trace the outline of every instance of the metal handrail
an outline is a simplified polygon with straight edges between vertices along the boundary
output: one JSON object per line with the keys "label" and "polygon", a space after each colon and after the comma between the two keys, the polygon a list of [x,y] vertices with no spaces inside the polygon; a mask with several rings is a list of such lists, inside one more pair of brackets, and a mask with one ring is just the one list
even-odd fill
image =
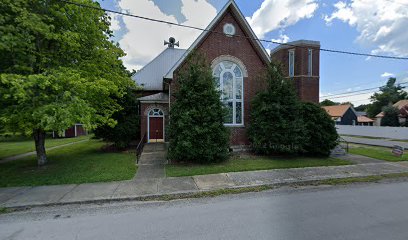
{"label": "metal handrail", "polygon": [[141,154],[143,150],[144,144],[145,144],[146,134],[144,134],[137,146],[136,151],[136,155],[137,161],[136,163],[138,164]]}
{"label": "metal handrail", "polygon": [[349,142],[348,142],[343,138],[340,136],[338,138],[340,143],[341,142],[342,142],[346,144],[346,151],[348,154],[349,150]]}

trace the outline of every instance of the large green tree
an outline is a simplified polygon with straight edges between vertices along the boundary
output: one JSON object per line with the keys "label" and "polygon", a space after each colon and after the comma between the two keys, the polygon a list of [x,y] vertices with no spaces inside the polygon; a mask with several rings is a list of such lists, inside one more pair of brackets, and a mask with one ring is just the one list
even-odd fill
{"label": "large green tree", "polygon": [[369,107],[371,104],[362,104],[354,108],[356,112],[357,111],[366,111]]}
{"label": "large green tree", "polygon": [[[47,162],[44,143],[45,131],[62,131],[77,122],[83,123],[89,130],[100,124],[116,124],[110,116],[121,108],[115,99],[122,97],[126,90],[132,83],[120,58],[125,55],[118,45],[111,41],[110,18],[102,11],[83,8],[56,0],[1,0],[0,5],[0,120],[6,129],[30,134],[34,137],[37,154],[38,164],[43,165]],[[99,8],[99,4],[89,0],[73,0],[71,1],[93,6]]]}
{"label": "large green tree", "polygon": [[398,114],[399,116],[399,112],[398,108],[394,107],[391,105],[383,108],[384,115],[381,119],[381,126],[389,126],[396,127],[400,126],[399,119]]}
{"label": "large green tree", "polygon": [[262,77],[267,83],[267,87],[265,91],[258,93],[252,102],[251,111],[251,123],[249,127],[249,137],[253,148],[256,152],[264,154],[281,153],[295,153],[300,151],[302,138],[303,126],[300,114],[300,104],[294,87],[292,81],[288,80],[283,77],[280,64],[272,62],[268,67],[266,74]]}
{"label": "large green tree", "polygon": [[383,110],[383,108],[389,105],[391,105],[395,103],[400,100],[407,99],[408,97],[408,93],[403,90],[402,86],[396,84],[396,78],[389,78],[385,86],[381,87],[380,88],[380,92],[374,93],[371,97],[371,99],[372,103],[368,106],[367,111],[368,116],[370,117],[374,117]]}
{"label": "large green tree", "polygon": [[171,117],[168,132],[170,142],[168,155],[171,160],[177,160],[200,163],[208,163],[221,161],[226,159],[228,155],[229,134],[227,129],[223,124],[224,115],[226,113],[220,100],[220,93],[216,88],[211,69],[204,56],[196,52],[191,54],[186,61],[186,65],[181,70],[177,80],[178,87],[174,94],[175,100],[171,106]]}
{"label": "large green tree", "polygon": [[107,124],[97,127],[94,132],[96,138],[100,138],[108,142],[112,142],[116,148],[122,149],[128,147],[133,140],[137,140],[140,136],[140,121],[139,110],[138,106],[139,104],[137,99],[138,95],[135,90],[137,89],[129,88],[126,95],[118,100],[118,102],[122,109],[112,115],[112,118],[116,120],[117,124],[113,127]]}
{"label": "large green tree", "polygon": [[331,106],[340,105],[340,104],[339,102],[335,102],[331,100],[327,99],[326,99],[320,102],[321,107],[322,106]]}

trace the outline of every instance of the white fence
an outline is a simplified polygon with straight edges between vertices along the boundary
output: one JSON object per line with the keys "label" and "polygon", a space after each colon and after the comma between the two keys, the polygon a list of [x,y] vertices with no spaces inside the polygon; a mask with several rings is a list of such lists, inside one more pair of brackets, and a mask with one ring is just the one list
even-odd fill
{"label": "white fence", "polygon": [[362,126],[340,125],[336,125],[337,130],[338,134],[343,135],[350,135],[361,136],[376,137],[396,139],[408,139],[408,127],[391,127],[369,126]]}

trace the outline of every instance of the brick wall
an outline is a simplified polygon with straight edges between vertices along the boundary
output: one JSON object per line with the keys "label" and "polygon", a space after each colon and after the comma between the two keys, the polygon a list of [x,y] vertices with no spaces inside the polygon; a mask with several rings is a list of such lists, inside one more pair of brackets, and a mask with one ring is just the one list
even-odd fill
{"label": "brick wall", "polygon": [[[293,81],[299,97],[301,100],[310,102],[319,103],[319,99],[320,61],[320,55],[319,46],[313,45],[302,44],[301,47],[281,46],[279,50],[271,54],[271,58],[273,61],[277,61],[281,62],[284,76],[289,77],[289,50],[294,49],[295,53],[294,77],[289,80]],[[312,49],[312,76],[308,76],[308,49]]]}
{"label": "brick wall", "polygon": [[[198,45],[197,50],[205,55],[209,62],[210,63],[219,56],[228,55],[239,59],[244,64],[248,74],[248,77],[244,77],[244,127],[229,127],[231,131],[230,139],[231,145],[248,145],[249,143],[246,133],[248,126],[250,123],[250,114],[251,108],[250,103],[253,97],[260,91],[265,88],[265,83],[258,77],[265,72],[266,63],[264,63],[252,44],[248,39],[240,37],[229,37],[223,34],[213,33],[209,33],[205,39]],[[236,19],[233,12],[227,11],[214,28],[214,31],[219,32],[223,32],[223,27],[225,23],[230,23],[234,25],[236,29],[236,35],[246,36],[245,31],[241,28]],[[183,68],[183,64],[175,72],[171,87],[172,94],[177,88],[177,74],[179,70]],[[171,102],[176,100],[172,97]]]}

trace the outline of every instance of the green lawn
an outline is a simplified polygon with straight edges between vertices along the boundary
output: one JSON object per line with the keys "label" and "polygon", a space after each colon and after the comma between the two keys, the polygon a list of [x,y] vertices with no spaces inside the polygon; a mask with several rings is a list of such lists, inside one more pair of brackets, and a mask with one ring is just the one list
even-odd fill
{"label": "green lawn", "polygon": [[[16,136],[16,137],[7,138],[1,137],[0,140],[0,160],[7,157],[25,153],[35,151],[34,140],[23,137]],[[82,136],[80,137],[74,138],[46,139],[45,143],[46,147],[52,147],[61,145],[73,142],[84,140],[90,138],[90,136]]]}
{"label": "green lawn", "polygon": [[363,145],[354,144],[350,146],[349,152],[353,154],[363,155],[369,157],[382,160],[391,161],[407,161],[408,159],[408,154],[407,150],[405,150],[405,154],[401,157],[394,156],[391,151],[393,150],[391,148],[379,147]]}
{"label": "green lawn", "polygon": [[365,136],[355,135],[341,135],[342,138],[343,136],[350,137],[361,138],[372,139],[386,139],[388,138],[380,137]]}
{"label": "green lawn", "polygon": [[402,142],[408,142],[408,140],[392,139],[391,140],[391,141]]}
{"label": "green lawn", "polygon": [[320,166],[324,166],[347,165],[352,163],[340,159],[330,158],[312,158],[302,157],[280,158],[256,157],[240,158],[232,157],[231,159],[223,163],[207,165],[180,165],[182,164],[175,165],[166,165],[166,175],[169,177],[173,177],[188,176],[210,174],[218,173],[235,172],[245,171],[262,170],[272,169],[293,168],[311,167]]}
{"label": "green lawn", "polygon": [[0,187],[23,186],[53,185],[54,184],[72,184],[126,180],[131,179],[134,175],[136,171],[135,160],[135,154],[127,153],[105,153],[100,150],[104,143],[98,140],[88,141],[52,150],[48,152],[49,165],[39,168],[36,164],[36,160],[34,156],[23,159],[2,164],[0,164]]}

